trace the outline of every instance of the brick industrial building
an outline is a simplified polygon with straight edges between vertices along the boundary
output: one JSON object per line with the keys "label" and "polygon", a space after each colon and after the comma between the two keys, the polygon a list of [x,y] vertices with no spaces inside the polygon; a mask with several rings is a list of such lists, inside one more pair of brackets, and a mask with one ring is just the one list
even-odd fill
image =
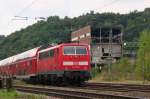
{"label": "brick industrial building", "polygon": [[111,60],[111,62],[114,62],[122,56],[122,33],[123,35],[121,27],[96,27],[88,25],[88,26],[82,28],[71,33],[71,40],[72,42],[85,43],[89,44],[91,49],[91,63],[94,64],[99,65],[97,66],[103,65],[108,63],[108,60]]}

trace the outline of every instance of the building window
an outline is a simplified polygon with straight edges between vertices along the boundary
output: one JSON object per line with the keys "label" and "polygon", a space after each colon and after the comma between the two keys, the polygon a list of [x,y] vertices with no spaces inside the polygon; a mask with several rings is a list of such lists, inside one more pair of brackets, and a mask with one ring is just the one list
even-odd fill
{"label": "building window", "polygon": [[80,39],[84,38],[86,36],[84,34],[80,36]]}
{"label": "building window", "polygon": [[86,37],[87,37],[91,36],[91,33],[86,33]]}
{"label": "building window", "polygon": [[74,37],[73,39],[72,37],[72,41],[77,41],[78,39],[78,37]]}

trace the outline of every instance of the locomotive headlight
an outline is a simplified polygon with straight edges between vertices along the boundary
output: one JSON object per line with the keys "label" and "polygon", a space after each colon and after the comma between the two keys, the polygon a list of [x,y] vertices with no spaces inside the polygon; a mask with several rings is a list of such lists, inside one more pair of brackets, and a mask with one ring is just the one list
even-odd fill
{"label": "locomotive headlight", "polygon": [[80,60],[79,65],[88,65],[88,62],[86,61],[81,61]]}
{"label": "locomotive headlight", "polygon": [[73,61],[63,61],[63,65],[73,65]]}
{"label": "locomotive headlight", "polygon": [[74,65],[88,65],[88,61],[81,61],[77,62],[71,61],[63,61],[63,65],[69,66]]}

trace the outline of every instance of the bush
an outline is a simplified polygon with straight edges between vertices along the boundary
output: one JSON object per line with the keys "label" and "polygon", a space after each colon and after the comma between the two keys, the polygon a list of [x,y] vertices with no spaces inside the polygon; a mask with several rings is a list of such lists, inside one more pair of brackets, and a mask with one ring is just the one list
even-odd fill
{"label": "bush", "polygon": [[140,38],[139,43],[139,47],[137,61],[136,72],[137,76],[138,76],[146,80],[149,80],[150,82],[150,30],[146,30],[142,32]]}
{"label": "bush", "polygon": [[[103,76],[103,80],[116,80],[114,81],[119,80],[132,79],[133,74],[135,66],[131,64],[131,63],[128,58],[123,58],[121,59],[114,64],[111,65],[111,67],[105,67],[105,69],[102,74]],[[109,71],[110,68],[110,73]]]}
{"label": "bush", "polygon": [[91,73],[92,78],[96,77],[99,73],[98,69],[96,68],[92,68]]}

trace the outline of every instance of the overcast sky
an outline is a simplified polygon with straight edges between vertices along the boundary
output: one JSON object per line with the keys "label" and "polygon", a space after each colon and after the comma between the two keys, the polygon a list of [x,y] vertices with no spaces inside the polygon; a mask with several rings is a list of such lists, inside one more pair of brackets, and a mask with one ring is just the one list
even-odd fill
{"label": "overcast sky", "polygon": [[[85,13],[90,12],[90,10],[95,10],[93,11],[101,13],[103,12],[128,13],[135,10],[142,11],[146,8],[149,7],[150,7],[150,0],[0,0],[0,35],[8,35],[17,30],[19,30],[22,28],[24,28],[31,24],[36,23],[35,17],[45,17],[57,15],[61,17],[62,18],[65,16],[73,17],[81,15]],[[25,21],[26,20],[11,20],[14,19],[14,16],[18,16],[29,17],[29,20]]]}

